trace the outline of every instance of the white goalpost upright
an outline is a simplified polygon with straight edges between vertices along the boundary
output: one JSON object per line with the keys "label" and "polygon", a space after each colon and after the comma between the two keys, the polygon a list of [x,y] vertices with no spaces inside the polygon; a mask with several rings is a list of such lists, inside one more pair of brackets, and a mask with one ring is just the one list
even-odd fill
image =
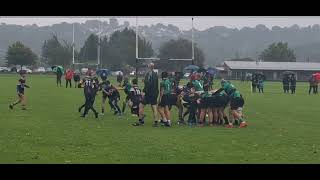
{"label": "white goalpost upright", "polygon": [[[148,60],[157,61],[162,59],[155,57],[144,58],[140,57],[139,56],[139,51],[138,53],[139,47],[138,41],[139,37],[138,21],[138,17],[136,17],[136,79],[138,79],[138,62],[141,60]],[[192,43],[192,50],[191,48],[192,53],[192,57],[190,58],[185,58],[183,59],[171,58],[165,60],[174,61],[191,61],[193,66],[194,64],[194,26],[193,21],[194,23],[194,19],[192,16],[192,27],[191,31],[192,35],[191,39]]]}

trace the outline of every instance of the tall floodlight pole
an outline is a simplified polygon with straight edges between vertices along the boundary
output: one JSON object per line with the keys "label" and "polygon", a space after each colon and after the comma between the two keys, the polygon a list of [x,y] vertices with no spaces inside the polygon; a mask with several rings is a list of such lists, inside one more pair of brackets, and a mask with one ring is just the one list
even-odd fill
{"label": "tall floodlight pole", "polygon": [[72,57],[73,67],[74,69],[75,59],[75,51],[74,53],[75,49],[74,34],[74,22],[73,24],[73,39],[72,43],[73,41],[72,46],[73,56]]}
{"label": "tall floodlight pole", "polygon": [[194,29],[193,22],[194,18],[192,16],[192,65],[194,65]]}
{"label": "tall floodlight pole", "polygon": [[138,57],[139,59],[138,50],[138,17],[136,17],[136,78],[138,82]]}

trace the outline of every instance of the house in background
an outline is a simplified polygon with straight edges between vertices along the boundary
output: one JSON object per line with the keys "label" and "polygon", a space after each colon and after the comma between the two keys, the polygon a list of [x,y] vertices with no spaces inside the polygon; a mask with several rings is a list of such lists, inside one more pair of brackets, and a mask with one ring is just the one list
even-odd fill
{"label": "house in background", "polygon": [[283,74],[286,71],[291,71],[295,73],[298,81],[307,81],[312,74],[320,71],[320,63],[298,62],[269,62],[249,61],[225,61],[223,65],[225,70],[228,74],[223,78],[231,79],[235,79],[239,80],[248,73],[257,73],[257,72],[265,74],[267,80],[275,81],[282,80]]}

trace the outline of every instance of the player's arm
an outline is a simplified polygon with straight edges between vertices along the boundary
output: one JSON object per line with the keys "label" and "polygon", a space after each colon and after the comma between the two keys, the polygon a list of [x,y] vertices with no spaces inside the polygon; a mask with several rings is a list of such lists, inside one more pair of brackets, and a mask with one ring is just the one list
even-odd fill
{"label": "player's arm", "polygon": [[23,85],[27,88],[29,88],[31,87],[25,84]]}
{"label": "player's arm", "polygon": [[213,95],[216,95],[225,90],[222,88],[220,88],[220,89],[213,93]]}

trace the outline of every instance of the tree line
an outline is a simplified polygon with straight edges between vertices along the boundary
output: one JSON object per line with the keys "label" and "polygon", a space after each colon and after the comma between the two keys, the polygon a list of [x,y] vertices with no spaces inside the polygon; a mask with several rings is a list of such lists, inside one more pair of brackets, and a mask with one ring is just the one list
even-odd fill
{"label": "tree line", "polygon": [[[97,61],[98,57],[98,48],[100,44],[100,60],[102,67],[117,70],[121,69],[126,66],[134,67],[136,62],[135,54],[136,48],[136,35],[134,30],[126,28],[125,29],[114,32],[110,37],[104,36],[99,39],[99,36],[92,34],[87,38],[83,46],[79,51],[75,49],[75,61],[82,63],[93,63]],[[60,40],[56,34],[52,34],[51,38],[43,42],[42,49],[41,58],[38,58],[37,56],[31,49],[20,42],[17,42],[9,46],[7,51],[6,58],[8,65],[34,65],[40,62],[50,65],[59,65],[68,66],[72,65],[73,49],[73,44],[64,40]],[[139,36],[138,40],[139,44],[139,57],[142,58],[157,57],[162,59],[155,64],[162,70],[182,70],[186,65],[191,64],[191,62],[181,61],[168,61],[169,58],[178,59],[192,59],[192,42],[182,38],[165,42],[161,46],[157,54],[152,48],[152,43]],[[271,44],[269,47],[260,54],[260,59],[267,61],[295,61],[295,56],[293,50],[289,48],[287,43],[280,42]],[[205,60],[205,55],[201,49],[195,43],[194,48],[194,64],[203,67]],[[167,66],[169,62],[171,66]]]}

